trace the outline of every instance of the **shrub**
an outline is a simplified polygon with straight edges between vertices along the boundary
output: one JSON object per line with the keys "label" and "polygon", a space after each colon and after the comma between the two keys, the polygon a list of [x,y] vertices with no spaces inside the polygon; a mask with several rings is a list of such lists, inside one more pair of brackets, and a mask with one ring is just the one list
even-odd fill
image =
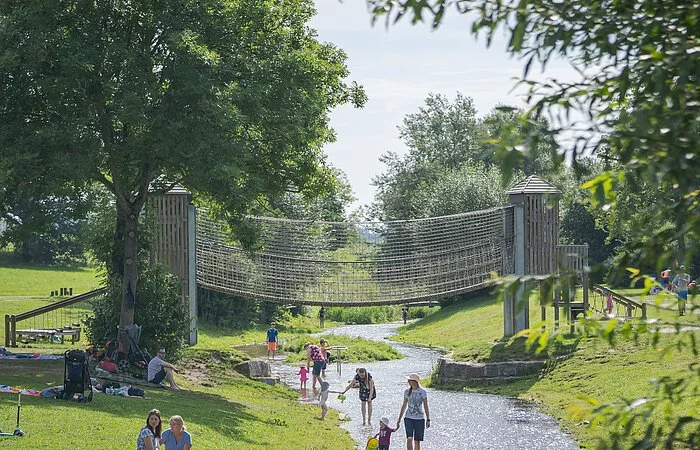
{"label": "shrub", "polygon": [[[170,354],[176,358],[189,332],[188,306],[182,296],[180,282],[178,278],[168,273],[164,266],[156,265],[143,268],[140,274],[134,314],[134,322],[142,327],[139,346],[153,352],[160,347],[168,348]],[[122,280],[116,277],[111,280],[108,294],[93,303],[95,313],[94,317],[87,320],[86,333],[91,342],[101,344],[117,338],[117,333],[121,304]]]}
{"label": "shrub", "polygon": [[398,320],[400,316],[397,312],[395,307],[387,306],[368,306],[364,307],[354,307],[350,308],[338,307],[327,308],[326,313],[326,320],[350,324],[367,324],[387,322],[394,320]]}
{"label": "shrub", "polygon": [[227,327],[234,329],[243,329],[268,324],[272,321],[280,322],[291,316],[285,305],[243,298],[200,288],[198,292],[198,317],[210,324]]}

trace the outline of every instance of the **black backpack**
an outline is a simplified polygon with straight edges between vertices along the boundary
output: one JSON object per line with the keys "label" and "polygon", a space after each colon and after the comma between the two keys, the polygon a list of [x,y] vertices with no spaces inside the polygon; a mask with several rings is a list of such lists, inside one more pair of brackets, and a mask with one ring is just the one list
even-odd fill
{"label": "black backpack", "polygon": [[[67,350],[64,354],[64,389],[61,398],[68,400],[75,399],[81,402],[91,402],[93,394],[88,369],[88,356],[83,350]],[[86,389],[88,393],[86,397],[85,393]]]}

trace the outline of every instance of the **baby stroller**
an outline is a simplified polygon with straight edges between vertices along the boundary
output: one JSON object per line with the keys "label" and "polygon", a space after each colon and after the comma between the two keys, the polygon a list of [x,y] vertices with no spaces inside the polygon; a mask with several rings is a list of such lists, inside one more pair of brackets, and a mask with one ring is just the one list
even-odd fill
{"label": "baby stroller", "polygon": [[117,362],[118,370],[125,373],[130,371],[132,364],[143,370],[145,370],[152,357],[147,351],[140,348],[138,344],[141,336],[141,326],[134,324],[124,327],[123,331],[126,337],[125,342],[125,348],[120,348],[114,358]]}
{"label": "baby stroller", "polygon": [[[81,402],[91,402],[93,395],[90,377],[88,369],[88,356],[83,350],[67,350],[64,354],[64,389],[60,397],[66,400],[70,400],[75,399]],[[88,395],[84,395],[87,389]]]}

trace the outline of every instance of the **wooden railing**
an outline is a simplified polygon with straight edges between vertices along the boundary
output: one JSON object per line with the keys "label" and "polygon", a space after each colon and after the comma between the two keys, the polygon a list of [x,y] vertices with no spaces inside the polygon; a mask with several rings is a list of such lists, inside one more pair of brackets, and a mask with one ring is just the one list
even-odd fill
{"label": "wooden railing", "polygon": [[594,283],[591,288],[591,290],[601,295],[605,298],[610,295],[615,303],[623,306],[626,310],[628,317],[633,317],[633,313],[635,309],[639,309],[641,312],[641,319],[647,319],[647,305],[644,303],[640,303],[636,302],[631,299],[600,285]]}
{"label": "wooden railing", "polygon": [[27,312],[16,315],[5,315],[5,347],[16,347],[17,326],[17,322],[34,317],[72,305],[79,302],[105,294],[108,288],[103,287],[91,291],[68,298]]}

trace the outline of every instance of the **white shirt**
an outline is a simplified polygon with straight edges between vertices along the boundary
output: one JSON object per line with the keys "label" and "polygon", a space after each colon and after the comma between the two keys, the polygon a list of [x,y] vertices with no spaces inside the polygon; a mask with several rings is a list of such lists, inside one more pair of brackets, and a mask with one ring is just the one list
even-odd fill
{"label": "white shirt", "polygon": [[148,373],[147,380],[151,380],[159,373],[163,366],[165,362],[157,356],[156,356],[151,359],[148,365]]}

